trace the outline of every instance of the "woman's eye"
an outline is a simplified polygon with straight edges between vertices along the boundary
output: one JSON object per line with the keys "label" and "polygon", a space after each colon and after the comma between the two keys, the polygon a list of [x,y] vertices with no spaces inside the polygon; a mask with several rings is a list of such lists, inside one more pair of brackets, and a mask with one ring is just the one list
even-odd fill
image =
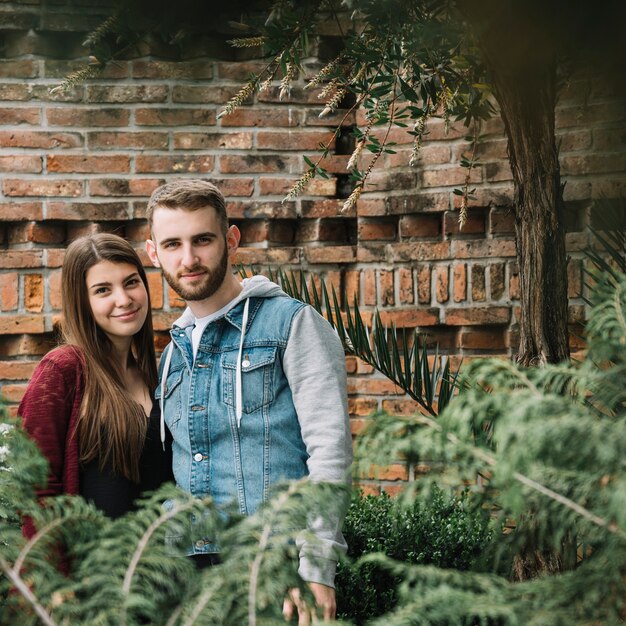
{"label": "woman's eye", "polygon": [[100,295],[107,292],[107,288],[105,287],[98,287],[94,292],[94,294],[99,295]]}

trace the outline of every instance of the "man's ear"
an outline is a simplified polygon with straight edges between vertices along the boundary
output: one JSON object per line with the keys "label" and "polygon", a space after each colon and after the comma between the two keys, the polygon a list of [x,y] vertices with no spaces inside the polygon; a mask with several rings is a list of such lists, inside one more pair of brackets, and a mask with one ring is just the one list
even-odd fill
{"label": "man's ear", "polygon": [[226,236],[226,242],[229,256],[233,255],[237,252],[239,245],[241,237],[240,231],[236,225],[231,225],[227,231]]}
{"label": "man's ear", "polygon": [[146,250],[149,258],[152,263],[155,267],[160,268],[160,263],[156,251],[156,246],[153,240],[149,239],[146,242]]}

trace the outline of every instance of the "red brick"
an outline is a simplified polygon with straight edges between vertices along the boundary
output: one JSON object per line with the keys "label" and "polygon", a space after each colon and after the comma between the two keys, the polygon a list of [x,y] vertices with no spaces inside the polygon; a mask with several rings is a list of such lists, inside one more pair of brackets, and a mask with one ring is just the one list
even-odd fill
{"label": "red brick", "polygon": [[347,391],[349,395],[363,394],[366,395],[399,395],[404,392],[390,380],[385,378],[359,377],[348,377]]}
{"label": "red brick", "polygon": [[[244,201],[228,200],[228,195],[224,191],[224,186],[220,186],[227,199],[226,207],[228,216],[232,219],[255,218],[296,219],[296,206],[294,202],[269,201],[254,201],[248,200]],[[225,179],[230,183],[233,179]]]}
{"label": "red brick", "polygon": [[[557,135],[556,136],[559,147],[559,154],[562,155],[569,152],[574,152],[589,149],[592,143],[592,139],[591,130],[578,130],[562,133],[557,131]],[[599,149],[596,140],[598,129],[594,129],[594,148]],[[614,138],[614,131],[610,131]]]}
{"label": "red brick", "polygon": [[520,293],[519,274],[515,273],[511,273],[509,280],[509,298],[513,300],[518,300],[520,297]]}
{"label": "red brick", "polygon": [[568,324],[578,324],[583,325],[586,320],[586,311],[584,305],[571,305],[571,303],[568,307]]}
{"label": "red brick", "polygon": [[215,125],[216,121],[216,114],[214,110],[201,108],[139,108],[134,111],[135,117],[135,123],[140,126],[208,126]]}
{"label": "red brick", "polygon": [[473,350],[495,350],[502,351],[507,347],[506,332],[505,328],[492,328],[494,329],[466,330],[461,331],[459,344],[461,348]]}
{"label": "red brick", "polygon": [[214,85],[208,86],[174,85],[172,89],[172,102],[177,103],[195,103],[204,105],[209,104],[217,104],[222,106],[240,91],[241,85],[227,87]]}
{"label": "red brick", "polygon": [[421,266],[418,270],[417,278],[418,300],[420,304],[431,304],[431,271],[429,266]]}
{"label": "red brick", "polygon": [[395,304],[394,285],[394,275],[393,271],[379,270],[380,301],[380,306],[392,306]]}
{"label": "red brick", "polygon": [[412,416],[420,413],[420,408],[417,402],[410,400],[384,399],[382,402],[382,409],[391,415],[404,416]]}
{"label": "red brick", "polygon": [[[59,248],[54,249],[48,249],[47,254],[47,267],[52,268],[58,268],[62,266],[65,254],[65,249]],[[68,225],[68,233],[70,226],[72,225]]]}
{"label": "red brick", "polygon": [[7,311],[16,310],[18,306],[19,290],[19,277],[16,272],[0,273],[0,310]]}
{"label": "red brick", "polygon": [[509,307],[483,307],[481,308],[447,309],[445,315],[445,323],[452,325],[480,325],[503,324],[509,324],[511,313]]}
{"label": "red brick", "polygon": [[343,291],[345,294],[345,303],[350,307],[352,307],[356,298],[357,304],[360,300],[360,280],[361,272],[357,269],[352,271],[346,271],[344,277],[344,287]]}
{"label": "red brick", "polygon": [[344,201],[342,200],[328,199],[322,200],[302,200],[301,205],[302,217],[309,218],[336,217],[352,217],[355,211],[345,212],[342,211]]}
{"label": "red brick", "polygon": [[182,132],[173,134],[174,148],[180,150],[230,149],[248,150],[252,148],[252,134],[245,132],[215,133],[203,133]]}
{"label": "red brick", "polygon": [[49,125],[56,126],[81,127],[126,127],[129,123],[130,115],[128,109],[116,108],[85,108],[72,106],[70,107],[50,107],[45,110],[46,117]]}
{"label": "red brick", "polygon": [[101,132],[90,132],[87,134],[89,150],[104,149],[121,149],[125,148],[132,149],[167,149],[168,145],[168,133],[164,132],[132,132],[128,131],[122,132],[103,131]]}
{"label": "red brick", "polygon": [[84,155],[61,155],[56,154],[47,156],[47,167],[49,172],[62,173],[130,173],[130,157],[122,155],[96,155],[92,156]]}
{"label": "red brick", "polygon": [[181,61],[141,60],[137,60],[132,62],[132,77],[135,79],[173,79],[177,80],[210,79],[213,77],[213,71],[212,62],[207,60]]}
{"label": "red brick", "polygon": [[246,265],[256,264],[279,265],[296,265],[300,263],[300,248],[278,248],[268,249],[246,248],[240,248],[237,253],[234,262]]}
{"label": "red brick", "polygon": [[[12,60],[2,59],[0,62],[0,77],[5,78],[19,78],[17,79],[33,78],[37,77],[39,74],[37,61],[33,60],[20,59]],[[7,18],[3,13],[3,19]]]}
{"label": "red brick", "polygon": [[157,103],[166,101],[168,93],[168,87],[163,85],[130,85],[126,84],[100,85],[92,85],[86,85],[86,94],[85,101],[91,103],[147,103],[152,102]]}
{"label": "red brick", "polygon": [[[29,380],[34,370],[37,365],[37,361],[8,360],[10,361],[0,361],[0,380]],[[4,320],[6,318],[0,318],[0,320]]]}
{"label": "red brick", "polygon": [[482,265],[474,264],[471,270],[472,292],[472,300],[475,302],[484,302],[486,299],[486,290],[485,267]]}
{"label": "red brick", "polygon": [[107,220],[126,221],[129,217],[129,211],[128,204],[124,202],[115,202],[97,203],[93,202],[85,203],[77,202],[73,203],[69,202],[49,202],[47,209],[47,218],[59,220],[91,220],[98,221]]}
{"label": "red brick", "polygon": [[441,217],[437,214],[423,214],[419,215],[409,215],[403,216],[400,220],[400,235],[403,239],[416,237],[431,238],[438,237],[441,233]]}
{"label": "red brick", "polygon": [[36,313],[43,311],[44,301],[44,287],[43,276],[40,274],[28,274],[24,276],[24,306],[27,311]]}
{"label": "red brick", "polygon": [[437,301],[441,303],[447,302],[449,298],[449,266],[440,266],[435,269],[436,279],[435,288]]}
{"label": "red brick", "polygon": [[177,155],[173,156],[157,155],[138,155],[135,159],[135,171],[138,173],[208,173],[213,171],[215,162],[215,157],[211,155],[194,156],[192,155]]}
{"label": "red brick", "polygon": [[366,221],[362,218],[359,218],[358,223],[358,236],[359,240],[395,240],[397,235],[397,225],[396,221],[382,221],[378,220],[372,221]]}
{"label": "red brick", "polygon": [[0,125],[8,126],[22,124],[36,125],[40,124],[41,113],[39,108],[31,107],[19,107],[14,108],[0,108]]}
{"label": "red brick", "polygon": [[0,394],[3,399],[9,402],[14,403],[19,403],[23,397],[27,388],[27,384],[4,384],[0,389]]}
{"label": "red brick", "polygon": [[49,243],[54,244],[63,243],[65,239],[65,229],[63,224],[56,224],[33,222],[19,223],[10,230],[8,239],[9,243]]}
{"label": "red brick", "polygon": [[0,203],[0,222],[5,221],[16,221],[39,220],[43,219],[43,204],[40,202],[11,202],[9,203]]}
{"label": "red brick", "polygon": [[[593,128],[593,146],[595,151],[616,151],[622,149],[626,144],[626,128],[622,125],[615,128]],[[586,148],[589,146],[583,146]]]}
{"label": "red brick", "polygon": [[[427,187],[462,186],[465,182],[467,170],[459,165],[452,165],[454,166],[442,167],[437,169],[425,170],[422,173],[422,186]],[[474,184],[482,182],[481,172],[477,169],[473,169],[470,178],[470,183]]]}
{"label": "red brick", "polygon": [[453,266],[453,298],[454,302],[461,302],[467,299],[467,266],[463,263],[458,263]]}
{"label": "red brick", "polygon": [[[367,398],[349,398],[349,411],[350,415],[354,415],[362,417],[366,417],[372,414],[378,407],[378,400]],[[366,420],[362,421],[366,423]]]}
{"label": "red brick", "polygon": [[499,300],[504,295],[505,287],[505,267],[504,263],[497,263],[490,266],[490,292],[492,300]]}
{"label": "red brick", "polygon": [[411,304],[414,302],[413,273],[411,268],[398,268],[399,296],[400,304]]}
{"label": "red brick", "polygon": [[495,234],[515,234],[515,215],[513,209],[499,209],[495,208],[491,210],[490,217],[490,233]]}
{"label": "red brick", "polygon": [[33,96],[33,92],[32,85],[12,83],[0,83],[0,101],[8,101],[12,103],[31,100]]}
{"label": "red brick", "polygon": [[[359,358],[357,358],[357,374],[372,374],[376,371],[373,366]],[[366,323],[366,320],[363,321]]]}
{"label": "red brick", "polygon": [[462,229],[459,222],[459,212],[455,211],[446,212],[444,215],[444,232],[446,236],[456,235],[483,234],[485,231],[486,216],[483,210],[469,208],[467,219]]}
{"label": "red brick", "polygon": [[509,181],[513,180],[510,164],[506,161],[487,163],[484,165],[485,177],[485,182],[496,182]]}
{"label": "red brick", "polygon": [[325,246],[317,248],[306,248],[304,251],[305,259],[310,263],[351,263],[356,261],[356,250],[355,246]]}
{"label": "red brick", "polygon": [[255,107],[251,109],[241,108],[228,115],[221,118],[220,123],[222,127],[252,127],[257,126],[262,128],[279,127],[293,127],[299,125],[299,112],[292,109],[266,109]]}
{"label": "red brick", "polygon": [[377,297],[376,274],[374,269],[367,269],[363,271],[363,280],[364,302],[365,306],[375,306],[377,303]]}
{"label": "red brick", "polygon": [[230,155],[220,156],[219,161],[219,165],[221,173],[238,173],[245,172],[246,174],[274,172],[281,173],[288,171],[297,171],[298,164],[298,160],[296,156],[265,155],[249,154],[247,155]]}
{"label": "red brick", "polygon": [[333,133],[323,133],[316,130],[308,131],[296,131],[288,130],[283,132],[277,131],[259,131],[257,134],[257,148],[265,150],[315,150],[319,148],[321,142],[330,149],[334,149]]}
{"label": "red brick", "polygon": [[151,300],[151,304],[154,309],[161,309],[164,303],[163,286],[163,279],[160,271],[151,271],[147,273],[147,277],[150,296]]}
{"label": "red brick", "polygon": [[40,156],[22,155],[12,155],[10,156],[0,156],[0,172],[21,173],[41,173],[42,169],[42,159]]}
{"label": "red brick", "polygon": [[[287,178],[259,177],[259,191],[262,196],[271,195],[276,195],[285,196],[294,186],[298,180],[297,178]],[[337,188],[337,180],[333,178],[324,179],[320,178],[314,178],[307,183],[304,190],[303,195],[312,196],[335,196]]]}
{"label": "red brick", "polygon": [[391,169],[380,170],[375,168],[368,178],[366,183],[368,190],[379,192],[401,189],[414,189],[417,183],[416,182],[417,175],[413,172],[395,172]]}
{"label": "red brick", "polygon": [[[36,334],[44,332],[44,320],[42,316],[38,315],[29,315],[19,314],[17,315],[4,315],[0,316],[0,335],[9,334],[20,334],[29,333]],[[0,379],[5,378],[0,369]],[[23,378],[29,378],[29,376]]]}
{"label": "red brick", "polygon": [[266,61],[249,60],[247,61],[240,61],[236,63],[230,62],[219,62],[216,64],[217,74],[220,78],[241,82],[249,80],[251,75],[260,75],[267,67]]}
{"label": "red brick", "polygon": [[408,480],[408,470],[406,465],[396,464],[392,464],[384,467],[372,465],[366,474],[361,474],[360,478],[367,478],[381,480],[400,480],[404,481]]}
{"label": "red brick", "polygon": [[487,240],[479,239],[477,240],[452,240],[451,245],[452,257],[459,259],[472,259],[502,257],[515,257],[516,253],[514,240],[504,239],[497,239]]}
{"label": "red brick", "polygon": [[432,326],[439,323],[439,310],[435,308],[429,309],[401,309],[392,311],[388,310],[380,310],[380,316],[381,320],[384,325],[389,326],[393,323],[398,328],[413,328],[423,326]]}
{"label": "red brick", "polygon": [[165,182],[164,179],[135,179],[94,179],[89,181],[89,185],[90,195],[95,196],[150,196],[153,190]]}
{"label": "red brick", "polygon": [[83,145],[83,138],[81,134],[77,133],[72,133],[36,131],[6,131],[0,131],[0,147],[36,148],[47,149],[70,148],[79,147]]}
{"label": "red brick", "polygon": [[62,273],[60,270],[56,270],[48,275],[47,282],[48,280],[48,303],[52,309],[59,310],[62,308],[62,298],[61,289]]}
{"label": "red brick", "polygon": [[56,346],[56,342],[52,337],[39,334],[32,335],[24,334],[6,335],[0,337],[0,355],[13,357],[20,356],[42,356],[51,349]]}
{"label": "red brick", "polygon": [[604,174],[612,172],[618,172],[623,173],[626,169],[626,155],[621,154],[603,155],[586,154],[579,156],[565,156],[560,158],[561,173],[563,176],[596,174]]}
{"label": "red brick", "polygon": [[577,298],[582,296],[582,261],[579,259],[574,259],[570,258],[567,265],[568,285],[568,298]]}
{"label": "red brick", "polygon": [[385,198],[371,198],[363,195],[356,203],[356,210],[359,216],[383,216],[387,214],[387,203]]}
{"label": "red brick", "polygon": [[467,134],[467,129],[460,123],[454,124],[450,123],[447,127],[443,119],[437,118],[430,118],[426,125],[426,129],[427,133],[426,137],[428,141],[457,139],[465,137]]}
{"label": "red brick", "polygon": [[42,250],[0,250],[0,269],[5,268],[33,268],[42,266],[43,252]]}
{"label": "red brick", "polygon": [[387,260],[387,244],[381,243],[374,243],[365,241],[361,241],[357,247],[357,261],[361,263],[376,263]]}
{"label": "red brick", "polygon": [[67,180],[41,179],[4,179],[3,184],[3,193],[8,196],[20,197],[37,196],[44,196],[57,197],[61,196],[76,197],[83,194],[83,183],[79,180],[65,179]]}
{"label": "red brick", "polygon": [[391,244],[388,246],[389,254],[389,260],[393,262],[422,261],[446,260],[450,258],[450,244],[448,241],[442,242],[433,242],[419,241],[421,242]]}

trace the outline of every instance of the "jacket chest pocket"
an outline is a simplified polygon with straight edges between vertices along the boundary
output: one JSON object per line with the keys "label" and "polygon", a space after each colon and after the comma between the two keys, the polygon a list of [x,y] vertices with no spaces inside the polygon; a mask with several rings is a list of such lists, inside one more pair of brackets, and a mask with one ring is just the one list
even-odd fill
{"label": "jacket chest pocket", "polygon": [[179,369],[169,372],[164,385],[162,380],[155,390],[155,399],[159,403],[162,395],[163,397],[164,420],[172,433],[182,415],[182,381],[184,366]]}
{"label": "jacket chest pocket", "polygon": [[[244,348],[241,363],[242,409],[244,413],[251,413],[274,401],[274,375],[277,353],[277,346],[265,347]],[[224,377],[223,392],[223,401],[231,407],[236,407],[236,392],[237,378],[236,374],[238,351],[225,353],[222,357],[222,365]]]}

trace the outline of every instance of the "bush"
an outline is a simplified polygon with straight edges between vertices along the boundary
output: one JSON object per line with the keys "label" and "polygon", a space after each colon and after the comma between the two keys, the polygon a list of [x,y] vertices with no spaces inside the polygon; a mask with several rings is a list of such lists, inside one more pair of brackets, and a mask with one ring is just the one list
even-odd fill
{"label": "bush", "polygon": [[358,559],[366,554],[379,553],[403,562],[467,570],[473,567],[491,540],[492,534],[487,517],[479,511],[472,511],[468,505],[468,491],[458,496],[449,496],[434,485],[428,498],[417,498],[409,505],[394,501],[385,493],[375,496],[364,496],[359,492],[354,496],[344,524],[344,532],[348,545],[348,558],[339,564],[336,581],[338,609],[338,618],[350,620],[357,624],[364,624],[367,619],[379,616],[391,610],[397,603],[397,587],[401,580],[374,562],[359,563]]}

